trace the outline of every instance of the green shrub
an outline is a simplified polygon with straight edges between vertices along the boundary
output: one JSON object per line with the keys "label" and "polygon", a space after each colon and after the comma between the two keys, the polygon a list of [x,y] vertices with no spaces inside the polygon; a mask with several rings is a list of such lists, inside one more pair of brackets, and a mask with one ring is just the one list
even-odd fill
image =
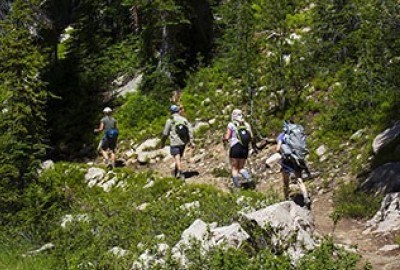
{"label": "green shrub", "polygon": [[335,191],[333,199],[334,199],[335,209],[332,215],[333,221],[337,221],[341,218],[369,218],[373,216],[379,208],[383,196],[375,196],[366,193],[358,189],[357,183],[351,182],[349,183],[342,183]]}
{"label": "green shrub", "polygon": [[163,129],[169,110],[168,106],[149,96],[138,94],[128,95],[125,105],[121,106],[115,116],[119,123],[120,131],[120,138],[131,138],[137,140],[145,139],[153,136],[160,135]]}
{"label": "green shrub", "polygon": [[[319,270],[324,269],[337,270],[341,270],[360,269],[357,267],[357,263],[360,259],[360,256],[356,254],[345,251],[343,248],[339,248],[334,245],[331,239],[325,239],[321,245],[310,253],[301,259],[298,269],[301,270]],[[363,269],[367,270],[367,265]]]}

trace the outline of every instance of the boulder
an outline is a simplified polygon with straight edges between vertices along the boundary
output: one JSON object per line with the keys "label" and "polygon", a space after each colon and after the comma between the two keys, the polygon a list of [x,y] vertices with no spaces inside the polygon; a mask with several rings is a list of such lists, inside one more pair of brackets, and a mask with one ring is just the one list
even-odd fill
{"label": "boulder", "polygon": [[386,194],[396,192],[400,192],[400,162],[395,163],[388,163],[381,166],[373,170],[366,180],[361,184],[361,189],[367,191],[372,191],[378,194]]}
{"label": "boulder", "polygon": [[98,168],[92,167],[94,168],[89,168],[89,169],[85,175],[85,180],[88,182],[93,181],[91,180],[99,181],[103,179],[106,173],[106,171],[100,168]]}
{"label": "boulder", "polygon": [[387,129],[376,137],[373,142],[372,146],[373,148],[373,152],[376,154],[384,148],[391,142],[400,136],[400,121],[399,121],[392,127],[388,129]]}
{"label": "boulder", "polygon": [[395,193],[387,194],[383,200],[380,208],[373,218],[367,222],[367,226],[370,231],[377,233],[384,233],[394,231],[400,231],[400,193]]}
{"label": "boulder", "polygon": [[[258,244],[259,248],[269,248],[274,252],[286,252],[294,264],[309,250],[315,249],[316,243],[313,238],[314,227],[313,218],[310,211],[300,207],[291,201],[285,201],[248,214],[242,214],[241,223],[245,230],[249,232],[254,241]],[[256,233],[261,231],[262,233]]]}

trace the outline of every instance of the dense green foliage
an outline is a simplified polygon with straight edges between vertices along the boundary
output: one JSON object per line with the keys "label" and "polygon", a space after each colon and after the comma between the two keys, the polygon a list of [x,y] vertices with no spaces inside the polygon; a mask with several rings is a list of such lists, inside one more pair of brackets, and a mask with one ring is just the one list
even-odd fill
{"label": "dense green foliage", "polygon": [[[175,179],[161,179],[150,173],[135,174],[128,169],[119,169],[107,175],[106,179],[118,178],[119,185],[107,193],[97,186],[90,188],[83,178],[88,168],[80,164],[56,164],[55,168],[42,172],[36,185],[27,192],[31,204],[14,219],[26,219],[26,222],[17,226],[1,227],[1,231],[8,233],[0,236],[0,267],[7,269],[80,269],[85,266],[89,269],[130,269],[133,263],[145,250],[149,250],[151,255],[156,253],[156,246],[160,241],[173,247],[180,238],[183,231],[198,218],[208,223],[216,222],[220,226],[227,225],[237,220],[237,213],[256,210],[267,206],[277,201],[258,193],[244,191],[237,194],[224,193],[210,186],[202,185],[186,185]],[[275,269],[280,270],[295,269],[285,255],[274,254],[269,248],[255,249],[251,244],[244,244],[239,250],[231,249],[214,248],[205,254],[196,244],[186,255],[192,262],[187,269]],[[341,250],[338,260],[330,257],[336,249],[332,244],[325,244],[306,257],[300,269],[311,269],[307,265],[323,266],[336,265],[334,269],[355,269],[356,257]],[[53,248],[34,256],[19,257],[27,252],[50,242],[54,244]],[[153,269],[180,269],[171,254],[167,254],[164,267],[156,265]],[[128,255],[121,257],[112,255],[109,250],[114,247],[119,247],[129,251]],[[182,207],[187,204],[198,201],[198,207],[190,208]],[[151,187],[145,187],[150,181],[154,183]],[[70,214],[70,219],[65,218]]]}
{"label": "dense green foliage", "polygon": [[7,20],[1,21],[0,44],[0,104],[2,104],[0,114],[0,177],[1,181],[0,186],[0,207],[3,212],[0,223],[8,221],[9,215],[23,207],[23,194],[25,189],[36,180],[36,170],[45,151],[46,146],[45,119],[45,114],[44,110],[48,95],[44,88],[45,84],[40,76],[46,64],[45,60],[36,43],[36,39],[32,36],[30,26],[35,23],[35,14],[28,3],[24,1],[15,1],[13,5],[13,11]]}
{"label": "dense green foliage", "polygon": [[352,183],[342,183],[339,187],[335,192],[334,196],[335,210],[332,217],[335,222],[342,218],[370,218],[376,213],[380,206],[383,196],[375,196],[371,194],[368,194],[358,189],[356,184],[351,182]]}

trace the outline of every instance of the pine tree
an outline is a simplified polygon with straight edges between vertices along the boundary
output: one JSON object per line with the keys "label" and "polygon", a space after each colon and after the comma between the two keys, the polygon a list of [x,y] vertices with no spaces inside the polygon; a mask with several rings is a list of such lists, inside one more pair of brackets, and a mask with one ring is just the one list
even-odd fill
{"label": "pine tree", "polygon": [[45,124],[44,108],[47,98],[47,94],[44,90],[44,83],[41,79],[41,72],[45,65],[45,60],[36,45],[34,34],[35,24],[32,5],[36,4],[31,1],[17,0],[12,4],[12,12],[5,20],[1,21],[0,46],[0,104],[2,105],[0,113],[0,180],[0,194],[0,207],[5,210],[16,210],[21,205],[20,198],[25,188],[36,179],[38,167],[46,149],[44,128]]}

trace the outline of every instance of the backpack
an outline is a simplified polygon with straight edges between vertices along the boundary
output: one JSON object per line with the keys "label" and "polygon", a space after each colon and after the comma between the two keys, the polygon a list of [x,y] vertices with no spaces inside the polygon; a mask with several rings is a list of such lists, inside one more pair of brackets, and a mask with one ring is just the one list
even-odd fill
{"label": "backpack", "polygon": [[281,152],[284,158],[294,158],[298,162],[303,161],[308,153],[306,141],[306,137],[303,126],[296,124],[288,124],[284,139],[285,143],[281,145]]}
{"label": "backpack", "polygon": [[188,143],[190,141],[189,130],[188,126],[187,125],[184,121],[177,121],[174,119],[172,119],[172,123],[174,127],[175,131],[178,136],[184,143]]}
{"label": "backpack", "polygon": [[117,138],[119,134],[119,130],[116,128],[110,128],[112,129],[108,129],[106,132],[106,137],[109,139],[115,139]]}
{"label": "backpack", "polygon": [[239,122],[235,122],[236,130],[236,134],[240,144],[246,147],[248,147],[251,141],[251,132],[250,132],[245,124],[240,124]]}

